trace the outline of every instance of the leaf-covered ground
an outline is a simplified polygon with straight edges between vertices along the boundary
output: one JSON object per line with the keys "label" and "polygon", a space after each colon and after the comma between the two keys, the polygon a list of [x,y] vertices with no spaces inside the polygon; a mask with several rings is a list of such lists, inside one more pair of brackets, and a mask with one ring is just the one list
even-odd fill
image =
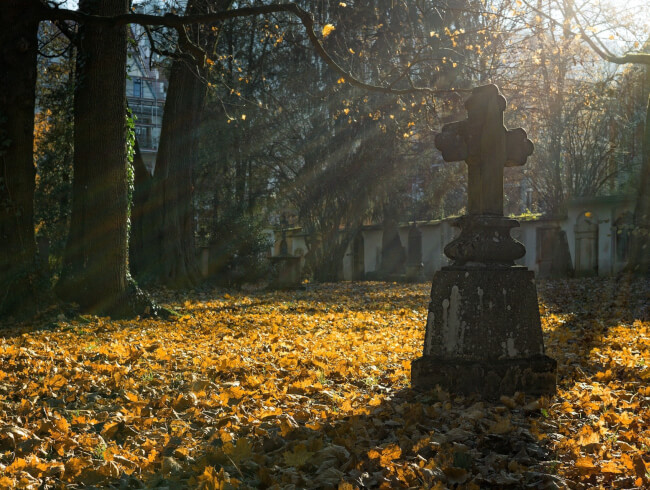
{"label": "leaf-covered ground", "polygon": [[183,315],[175,322],[145,320],[113,322],[106,319],[50,313],[31,325],[6,325],[0,332],[0,488],[118,487],[123,488],[466,488],[629,488],[650,486],[650,302],[648,282],[592,279],[540,283],[540,305],[548,353],[559,361],[559,387],[556,397],[539,399],[517,395],[492,402],[435,391],[417,394],[409,389],[410,362],[421,354],[429,286],[368,283],[311,286],[299,292],[198,292],[183,298],[159,291],[158,299]]}

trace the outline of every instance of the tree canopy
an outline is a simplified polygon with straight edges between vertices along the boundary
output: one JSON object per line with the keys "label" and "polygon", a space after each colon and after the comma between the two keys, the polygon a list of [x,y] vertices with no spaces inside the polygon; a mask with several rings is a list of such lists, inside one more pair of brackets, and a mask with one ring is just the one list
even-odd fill
{"label": "tree canopy", "polygon": [[[194,244],[199,232],[218,249],[233,229],[249,235],[251,248],[243,242],[218,259],[221,274],[245,249],[261,251],[261,225],[277,223],[282,214],[309,234],[308,266],[315,277],[334,280],[343,253],[363,224],[372,221],[434,219],[464,212],[465,175],[461,165],[444,165],[431,144],[441,125],[461,113],[463,99],[471,87],[490,82],[497,83],[510,101],[509,125],[525,125],[538,148],[527,167],[509,173],[505,205],[510,213],[535,212],[562,214],[571,199],[587,195],[630,193],[638,182],[647,182],[647,159],[638,152],[647,88],[639,70],[617,70],[607,63],[647,65],[647,33],[614,14],[567,0],[465,0],[450,2],[371,0],[355,2],[301,2],[282,4],[196,0],[183,5],[153,3],[154,9],[144,11],[142,2],[112,13],[89,9],[69,10],[54,2],[30,0],[19,24],[15,20],[19,3],[9,2],[1,20],[6,25],[3,88],[4,185],[2,273],[5,309],[12,291],[31,292],[41,280],[33,272],[37,259],[35,217],[41,234],[56,242],[48,249],[57,255],[38,260],[60,267],[62,243],[79,197],[82,166],[70,181],[70,160],[83,150],[79,141],[70,146],[70,134],[79,135],[84,123],[72,133],[71,119],[55,108],[64,107],[74,89],[76,101],[85,89],[83,55],[105,68],[122,46],[88,57],[90,46],[82,40],[85,27],[111,32],[129,24],[142,25],[142,37],[131,42],[148,43],[170,84],[158,167],[151,181],[137,169],[132,235],[151,240],[134,242],[130,261],[141,278],[183,287],[198,282]],[[64,35],[70,43],[40,50],[41,61],[49,55],[48,77],[59,72],[67,85],[39,74],[36,152],[31,149],[35,106],[21,106],[20,100],[37,101],[38,24],[44,22],[39,39]],[[640,196],[634,226],[643,231],[648,217]],[[128,184],[120,200],[125,221],[130,214]],[[614,42],[631,51],[616,56]],[[100,101],[108,95],[95,91],[89,99]],[[11,128],[26,128],[23,133],[10,134]],[[130,273],[124,268],[123,288]]]}

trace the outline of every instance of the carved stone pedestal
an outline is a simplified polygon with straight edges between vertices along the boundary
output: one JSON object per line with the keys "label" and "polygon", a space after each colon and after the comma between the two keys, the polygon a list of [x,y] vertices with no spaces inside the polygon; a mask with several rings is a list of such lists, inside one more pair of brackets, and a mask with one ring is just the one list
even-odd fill
{"label": "carved stone pedestal", "polygon": [[454,260],[454,265],[477,264],[498,264],[507,266],[514,265],[514,260],[521,258],[525,255],[525,247],[510,236],[510,229],[521,226],[517,220],[501,216],[485,215],[467,215],[456,219],[453,225],[461,229],[460,235],[445,246],[444,251],[446,256]]}
{"label": "carved stone pedestal", "polygon": [[537,396],[554,393],[556,380],[556,361],[548,356],[537,356],[526,359],[502,359],[481,361],[476,360],[443,359],[425,356],[413,362],[412,367],[413,386],[418,389],[430,389],[439,386],[449,392],[466,395],[478,394],[487,399],[497,399],[503,395],[511,395],[517,392],[524,392],[528,394]]}
{"label": "carved stone pedestal", "polygon": [[497,398],[501,395],[522,391],[534,395],[548,394],[555,391],[556,379],[556,361],[545,355],[533,272],[518,266],[487,267],[450,266],[436,273],[433,280],[423,356],[412,363],[412,384],[414,388],[427,389],[438,385],[451,392],[465,394],[478,393],[487,398]]}

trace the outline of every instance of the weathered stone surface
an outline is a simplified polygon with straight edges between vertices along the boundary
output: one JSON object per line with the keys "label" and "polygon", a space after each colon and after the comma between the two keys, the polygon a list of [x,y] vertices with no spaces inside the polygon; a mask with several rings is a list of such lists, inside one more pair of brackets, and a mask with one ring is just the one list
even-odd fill
{"label": "weathered stone surface", "polygon": [[382,236],[382,249],[381,256],[380,277],[384,279],[389,280],[394,277],[398,277],[404,274],[406,259],[406,253],[400,239],[398,226],[396,221],[388,218],[384,224],[384,232]]}
{"label": "weathered stone surface", "polygon": [[408,239],[407,262],[407,266],[418,267],[422,265],[422,234],[414,222],[409,229],[408,234]]}
{"label": "weathered stone surface", "polygon": [[406,269],[406,280],[412,282],[420,281],[424,279],[424,266],[422,260],[422,234],[414,222],[409,229],[408,236],[408,241]]}
{"label": "weathered stone surface", "polygon": [[508,269],[460,270],[442,270],[436,273],[433,280],[423,355],[454,359],[490,359],[521,358],[545,354],[533,272],[521,267],[513,267]]}
{"label": "weathered stone surface", "polygon": [[431,389],[437,386],[454,393],[467,395],[478,394],[485,398],[496,399],[503,395],[511,395],[517,392],[524,392],[531,395],[537,396],[554,393],[556,385],[556,360],[544,355],[540,355],[523,359],[498,359],[484,360],[442,359],[429,356],[424,356],[412,362],[412,384],[415,389]]}
{"label": "weathered stone surface", "polygon": [[507,102],[496,85],[490,84],[475,88],[465,104],[468,115],[465,120],[446,124],[435,138],[435,145],[442,153],[444,160],[449,162],[464,160],[468,166],[468,210],[470,215],[503,215],[503,167],[508,166],[517,166],[524,165],[528,156],[533,153],[534,147],[522,128],[507,130],[503,122],[503,114]]}
{"label": "weathered stone surface", "polygon": [[300,270],[300,257],[285,255],[278,256],[270,257],[270,258],[275,270],[275,276],[269,287],[275,289],[298,289],[302,288]]}
{"label": "weathered stone surface", "polygon": [[471,268],[450,266],[436,273],[433,280],[423,356],[412,363],[412,386],[419,389],[431,388],[439,385],[444,389],[457,393],[478,393],[487,398],[522,391],[532,394],[549,394],[555,390],[556,362],[545,355],[533,272],[523,267],[495,268]]}
{"label": "weathered stone surface", "polygon": [[566,232],[556,225],[555,226],[543,227],[538,228],[537,235],[538,278],[561,277],[572,276],[574,272]]}

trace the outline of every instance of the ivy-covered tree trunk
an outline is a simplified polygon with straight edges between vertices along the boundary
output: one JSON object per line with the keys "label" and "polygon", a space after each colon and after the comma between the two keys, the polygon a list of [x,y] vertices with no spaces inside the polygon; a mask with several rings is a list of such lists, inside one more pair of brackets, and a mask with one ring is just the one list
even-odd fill
{"label": "ivy-covered tree trunk", "polygon": [[152,177],[145,165],[136,138],[135,143],[135,151],[133,164],[134,174],[134,189],[132,202],[130,236],[129,237],[129,260],[130,270],[134,277],[140,277],[147,265],[147,234],[145,209],[150,193]]}
{"label": "ivy-covered tree trunk", "polygon": [[0,316],[24,305],[26,301],[33,299],[35,287],[34,262],[36,251],[33,217],[33,203],[35,187],[35,170],[33,158],[35,91],[37,72],[37,37],[40,3],[32,0],[5,0],[0,7]]}
{"label": "ivy-covered tree trunk", "polygon": [[[71,225],[64,255],[63,268],[57,291],[63,299],[77,303],[86,311],[115,316],[128,316],[147,312],[137,310],[143,305],[137,301],[138,292],[129,276],[127,256],[128,190],[126,139],[126,96],[125,92],[127,35],[125,27],[94,23],[80,26],[77,65],[77,82],[74,101],[75,149],[73,164],[74,174]],[[129,0],[81,0],[79,6],[83,12],[106,16],[127,13]]]}

